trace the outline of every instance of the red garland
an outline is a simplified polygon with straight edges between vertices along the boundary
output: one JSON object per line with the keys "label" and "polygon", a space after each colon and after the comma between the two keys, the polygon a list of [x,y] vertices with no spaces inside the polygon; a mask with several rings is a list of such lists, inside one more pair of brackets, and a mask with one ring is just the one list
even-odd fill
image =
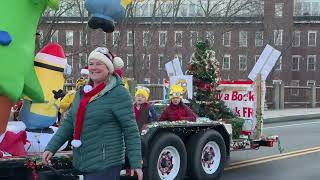
{"label": "red garland", "polygon": [[28,160],[26,164],[27,167],[32,169],[32,176],[33,180],[38,180],[38,173],[37,175],[36,170],[37,166],[36,163],[30,160]]}
{"label": "red garland", "polygon": [[214,85],[209,83],[202,82],[198,80],[194,80],[195,85],[201,90],[206,91],[212,91],[214,89]]}

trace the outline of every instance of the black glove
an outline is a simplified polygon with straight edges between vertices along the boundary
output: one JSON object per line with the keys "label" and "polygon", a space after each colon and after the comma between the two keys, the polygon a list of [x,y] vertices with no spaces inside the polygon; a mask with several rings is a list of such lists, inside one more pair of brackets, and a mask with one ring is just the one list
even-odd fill
{"label": "black glove", "polygon": [[65,96],[65,92],[64,94],[63,90],[59,89],[58,91],[53,90],[52,93],[54,94],[54,98],[57,99],[61,98],[61,99]]}

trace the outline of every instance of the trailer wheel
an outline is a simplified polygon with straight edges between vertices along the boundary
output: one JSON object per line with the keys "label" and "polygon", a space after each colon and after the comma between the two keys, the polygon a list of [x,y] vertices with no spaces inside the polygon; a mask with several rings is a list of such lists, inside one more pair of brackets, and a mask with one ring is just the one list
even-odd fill
{"label": "trailer wheel", "polygon": [[150,148],[151,148],[148,160],[148,166],[145,173],[148,180],[172,180],[174,179],[179,180],[183,180],[185,173],[187,165],[187,154],[186,149],[182,140],[176,135],[172,133],[162,133],[159,137],[155,139]]}
{"label": "trailer wheel", "polygon": [[188,167],[191,173],[192,179],[199,180],[217,180],[221,175],[223,171],[226,161],[226,148],[225,143],[222,136],[217,131],[213,130],[208,130],[208,131],[194,135],[189,139],[187,149],[188,147]]}

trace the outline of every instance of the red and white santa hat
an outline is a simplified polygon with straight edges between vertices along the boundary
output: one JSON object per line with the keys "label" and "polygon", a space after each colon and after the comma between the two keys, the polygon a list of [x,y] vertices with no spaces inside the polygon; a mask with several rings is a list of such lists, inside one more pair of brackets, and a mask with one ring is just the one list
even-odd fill
{"label": "red and white santa hat", "polygon": [[87,66],[83,68],[82,68],[80,72],[81,75],[89,75],[89,71]]}
{"label": "red and white santa hat", "polygon": [[64,72],[64,70],[66,67],[67,63],[67,59],[65,58],[65,54],[63,48],[57,43],[49,43],[39,51],[36,55],[35,62],[35,66],[45,67],[50,69],[52,70]]}
{"label": "red and white santa hat", "polygon": [[109,69],[110,73],[112,73],[116,70],[114,69],[121,69],[124,65],[124,64],[123,60],[119,57],[117,57],[111,52],[106,48],[104,47],[98,47],[89,54],[88,61],[92,60],[90,59],[95,59],[100,61],[104,63],[107,67]]}

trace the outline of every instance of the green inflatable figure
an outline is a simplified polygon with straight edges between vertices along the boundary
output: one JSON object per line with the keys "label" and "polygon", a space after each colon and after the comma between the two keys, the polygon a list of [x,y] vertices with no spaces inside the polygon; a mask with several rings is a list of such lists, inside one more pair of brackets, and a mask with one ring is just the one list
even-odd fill
{"label": "green inflatable figure", "polygon": [[10,111],[11,108],[15,102],[25,95],[35,102],[44,102],[44,95],[34,69],[34,54],[36,29],[40,18],[47,6],[53,9],[58,9],[59,5],[59,0],[0,0],[0,68],[1,66],[0,75],[0,135],[5,132]]}

